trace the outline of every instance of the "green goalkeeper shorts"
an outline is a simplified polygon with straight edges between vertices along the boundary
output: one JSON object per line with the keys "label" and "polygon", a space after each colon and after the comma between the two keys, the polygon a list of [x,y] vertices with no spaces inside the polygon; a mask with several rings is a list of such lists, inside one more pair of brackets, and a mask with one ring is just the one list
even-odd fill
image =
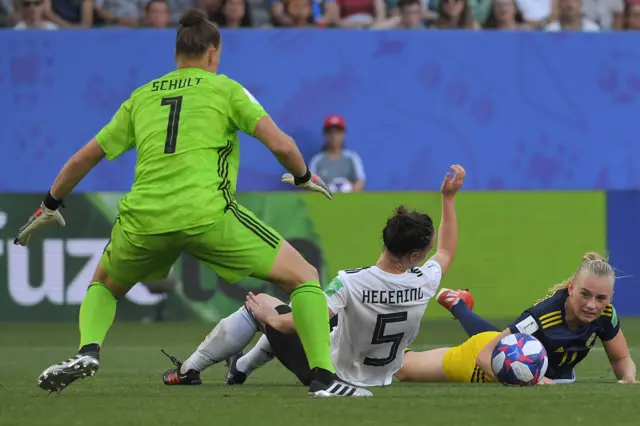
{"label": "green goalkeeper shorts", "polygon": [[171,268],[182,253],[186,252],[202,262],[229,283],[235,283],[248,276],[264,279],[268,276],[282,242],[282,237],[274,230],[265,224],[246,208],[232,203],[221,219],[212,224],[186,230],[156,235],[141,235],[133,234],[122,229],[119,218],[115,223],[110,238],[100,262],[111,278],[121,285],[129,288],[139,282],[154,281],[166,278]]}

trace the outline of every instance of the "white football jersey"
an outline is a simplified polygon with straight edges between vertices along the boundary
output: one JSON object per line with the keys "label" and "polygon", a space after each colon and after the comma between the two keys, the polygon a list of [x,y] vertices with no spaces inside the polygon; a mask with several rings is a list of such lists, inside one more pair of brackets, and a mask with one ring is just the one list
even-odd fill
{"label": "white football jersey", "polygon": [[325,290],[329,308],[334,314],[338,315],[338,324],[331,335],[331,355],[333,364],[339,377],[357,386],[379,386],[391,384],[393,375],[401,368],[404,356],[404,349],[414,341],[419,331],[420,323],[429,300],[435,295],[442,276],[441,266],[434,260],[429,260],[424,265],[401,274],[393,274],[386,272],[375,266],[350,270],[339,271],[338,275]]}

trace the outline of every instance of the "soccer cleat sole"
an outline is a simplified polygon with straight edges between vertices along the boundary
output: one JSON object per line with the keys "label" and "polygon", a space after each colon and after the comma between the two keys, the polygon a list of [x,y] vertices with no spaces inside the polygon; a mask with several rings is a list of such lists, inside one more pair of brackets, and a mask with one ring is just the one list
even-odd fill
{"label": "soccer cleat sole", "polygon": [[372,397],[373,393],[361,389],[352,395],[344,395],[334,394],[324,390],[317,391],[308,393],[310,397],[321,398],[331,397],[334,398],[353,398]]}
{"label": "soccer cleat sole", "polygon": [[94,376],[97,372],[100,364],[96,361],[89,361],[87,362],[79,362],[70,367],[50,372],[46,372],[39,376],[37,385],[50,393],[55,392],[59,393],[63,390],[70,384],[78,379]]}

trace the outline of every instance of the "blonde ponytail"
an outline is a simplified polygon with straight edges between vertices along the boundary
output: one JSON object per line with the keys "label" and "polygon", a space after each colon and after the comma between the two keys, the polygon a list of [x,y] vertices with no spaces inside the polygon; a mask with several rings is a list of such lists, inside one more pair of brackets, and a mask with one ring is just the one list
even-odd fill
{"label": "blonde ponytail", "polygon": [[610,276],[615,279],[615,272],[609,263],[607,258],[596,252],[588,252],[582,257],[582,262],[576,271],[572,275],[562,282],[554,286],[549,289],[549,296],[556,292],[563,289],[568,288],[569,284],[581,273],[587,273],[596,276]]}

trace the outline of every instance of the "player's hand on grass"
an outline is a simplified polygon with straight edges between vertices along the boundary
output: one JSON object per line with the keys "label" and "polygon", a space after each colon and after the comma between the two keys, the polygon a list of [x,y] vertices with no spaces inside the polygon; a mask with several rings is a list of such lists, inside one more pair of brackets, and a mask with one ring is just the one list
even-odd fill
{"label": "player's hand on grass", "polygon": [[541,385],[554,385],[557,383],[551,379],[547,378],[548,377],[544,377],[536,384]]}
{"label": "player's hand on grass", "polygon": [[447,173],[444,179],[441,189],[441,193],[445,196],[454,196],[457,192],[462,186],[466,176],[466,172],[462,166],[456,164],[456,165],[449,166],[453,172],[453,176],[452,178],[451,173]]}
{"label": "player's hand on grass", "polygon": [[19,230],[17,235],[14,240],[14,244],[17,245],[26,246],[34,232],[38,229],[44,226],[51,226],[64,227],[66,223],[61,213],[57,210],[51,210],[47,208],[42,204],[39,209],[35,212]]}
{"label": "player's hand on grass", "polygon": [[300,181],[305,178],[296,179],[291,173],[287,173],[282,176],[281,181],[295,186],[301,188],[311,191],[320,193],[330,200],[334,199],[333,198],[333,193],[323,181],[320,177],[313,173],[310,174],[310,178],[305,181]]}
{"label": "player's hand on grass", "polygon": [[255,295],[251,292],[249,292],[246,297],[246,302],[245,304],[252,314],[257,321],[264,324],[267,323],[269,318],[280,315],[278,313],[272,306],[261,303],[260,299]]}

